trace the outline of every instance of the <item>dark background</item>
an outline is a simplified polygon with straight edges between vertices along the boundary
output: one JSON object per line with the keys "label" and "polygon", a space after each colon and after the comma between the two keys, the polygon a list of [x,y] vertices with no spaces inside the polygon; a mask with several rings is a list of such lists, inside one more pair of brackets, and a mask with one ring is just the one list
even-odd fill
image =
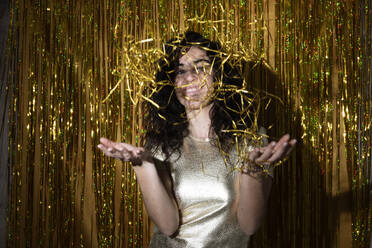
{"label": "dark background", "polygon": [[9,179],[9,172],[7,168],[8,160],[8,110],[9,96],[7,92],[8,61],[6,57],[6,44],[8,36],[8,32],[10,15],[9,13],[10,5],[8,0],[0,0],[0,121],[0,184],[0,248],[6,247],[7,234],[6,227],[7,203]]}

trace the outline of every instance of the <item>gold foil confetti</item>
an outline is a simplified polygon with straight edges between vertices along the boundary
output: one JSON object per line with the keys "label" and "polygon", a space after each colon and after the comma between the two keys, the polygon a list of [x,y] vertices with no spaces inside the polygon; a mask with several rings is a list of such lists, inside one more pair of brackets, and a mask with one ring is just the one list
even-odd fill
{"label": "gold foil confetti", "polygon": [[257,135],[258,126],[266,127],[269,140],[277,140],[287,132],[300,141],[292,156],[275,170],[275,178],[265,223],[253,239],[251,247],[368,247],[371,235],[371,80],[371,36],[372,18],[370,1],[278,1],[265,0],[243,1],[142,1],[137,5],[131,1],[96,1],[90,4],[79,1],[47,1],[25,2],[13,0],[11,4],[11,24],[8,46],[10,66],[8,92],[13,97],[10,105],[9,162],[12,177],[9,198],[8,225],[8,247],[48,247],[57,244],[64,247],[147,247],[151,234],[151,224],[145,211],[134,173],[130,166],[103,156],[96,147],[101,136],[138,145],[143,144],[143,103],[149,101],[155,85],[156,62],[162,55],[162,42],[174,37],[188,29],[200,32],[208,38],[220,42],[224,50],[222,56],[238,65],[246,82],[242,89],[218,87],[219,89],[250,97],[257,108],[257,114],[253,114],[254,127],[246,130],[225,130],[236,133],[235,137],[250,137],[254,145],[259,145],[263,138]]}

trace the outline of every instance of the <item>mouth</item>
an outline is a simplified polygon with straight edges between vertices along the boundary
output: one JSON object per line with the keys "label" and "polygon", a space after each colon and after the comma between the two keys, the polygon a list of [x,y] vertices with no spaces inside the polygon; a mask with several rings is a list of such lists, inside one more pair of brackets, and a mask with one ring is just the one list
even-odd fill
{"label": "mouth", "polygon": [[198,83],[192,83],[185,85],[181,85],[175,88],[177,96],[178,94],[179,99],[183,99],[188,102],[190,103],[188,104],[199,102],[199,103],[203,102],[208,98],[210,93],[206,88],[207,84],[206,83],[202,84]]}
{"label": "mouth", "polygon": [[200,90],[200,87],[196,87],[195,86],[191,87],[188,87],[184,89],[184,90],[187,95],[192,94],[194,94]]}

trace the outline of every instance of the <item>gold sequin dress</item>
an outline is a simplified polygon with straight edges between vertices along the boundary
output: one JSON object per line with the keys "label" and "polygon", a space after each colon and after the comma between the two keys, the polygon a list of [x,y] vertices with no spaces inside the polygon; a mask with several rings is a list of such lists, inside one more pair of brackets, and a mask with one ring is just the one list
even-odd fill
{"label": "gold sequin dress", "polygon": [[190,137],[185,137],[181,157],[177,160],[171,158],[169,165],[173,183],[173,188],[180,211],[180,219],[181,223],[178,231],[174,236],[170,237],[163,234],[155,227],[154,234],[150,243],[150,248],[187,248],[192,247],[199,248],[246,248],[250,238],[241,230],[237,221],[236,183],[237,171],[232,171],[231,166],[226,165],[220,153],[219,149],[208,142],[195,140]]}

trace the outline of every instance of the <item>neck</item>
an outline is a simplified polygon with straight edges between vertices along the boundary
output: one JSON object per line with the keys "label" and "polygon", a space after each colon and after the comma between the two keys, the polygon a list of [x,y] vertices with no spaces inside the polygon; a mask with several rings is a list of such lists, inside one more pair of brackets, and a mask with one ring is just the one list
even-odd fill
{"label": "neck", "polygon": [[209,133],[211,122],[210,115],[209,117],[209,112],[212,106],[212,104],[209,105],[204,107],[203,108],[189,111],[186,110],[187,118],[188,116],[189,126],[188,126],[190,133],[190,135],[196,138],[202,138],[200,139],[209,138]]}

